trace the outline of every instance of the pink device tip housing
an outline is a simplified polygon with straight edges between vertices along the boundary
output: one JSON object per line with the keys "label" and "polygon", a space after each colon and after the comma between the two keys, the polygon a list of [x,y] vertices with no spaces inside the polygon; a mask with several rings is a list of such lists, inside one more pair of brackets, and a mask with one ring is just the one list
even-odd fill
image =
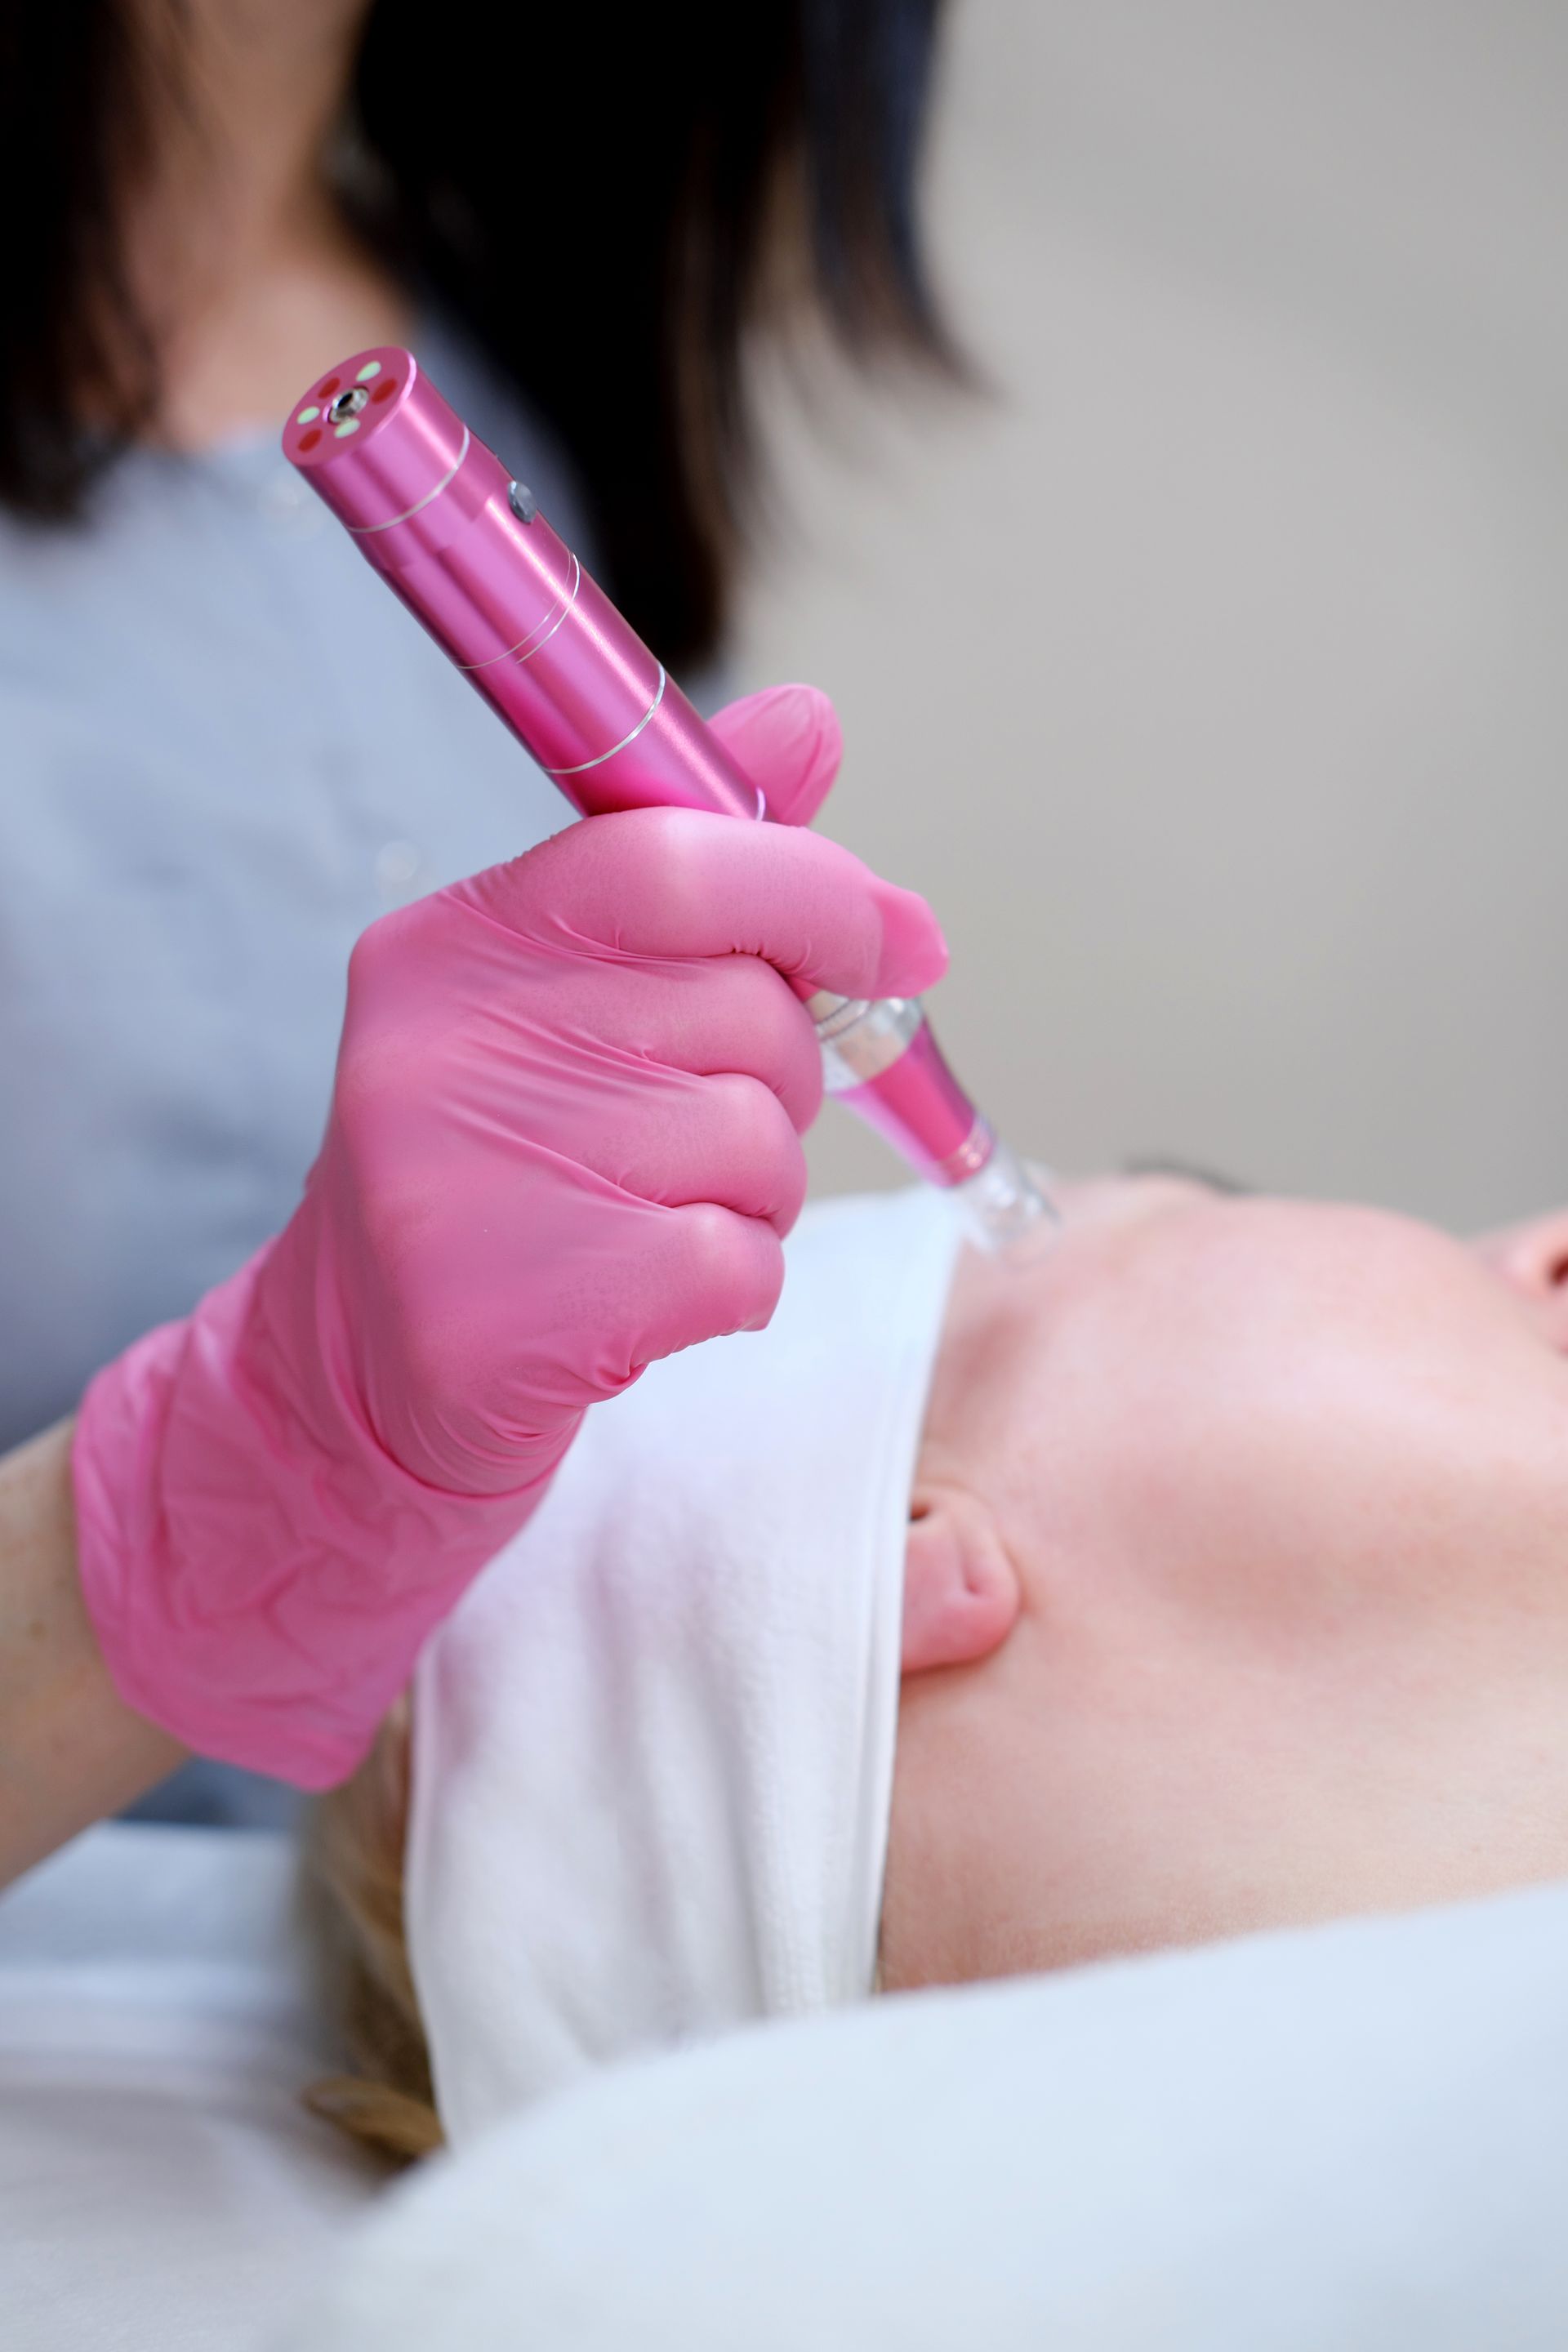
{"label": "pink device tip housing", "polygon": [[[488,447],[477,440],[403,348],[376,346],[331,367],[296,405],[283,434],[284,452],[357,541],[363,554],[582,814],[649,805],[680,805],[754,819],[769,814],[762,796],[656,659]],[[892,1144],[919,1173],[940,1187],[964,1184],[990,1164],[997,1141],[947,1066],[917,1002],[868,1005],[821,994],[807,1000],[822,1040],[830,1087]]]}

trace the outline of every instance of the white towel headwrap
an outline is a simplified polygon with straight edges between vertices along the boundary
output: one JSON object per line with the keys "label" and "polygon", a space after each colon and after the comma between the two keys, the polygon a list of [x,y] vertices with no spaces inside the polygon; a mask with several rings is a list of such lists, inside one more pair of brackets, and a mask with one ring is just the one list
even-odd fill
{"label": "white towel headwrap", "polygon": [[925,1191],[829,1203],[807,1213],[791,1244],[784,1300],[768,1332],[710,1344],[655,1367],[624,1397],[593,1410],[549,1496],[523,1535],[492,1564],[425,1654],[414,1687],[414,1795],[405,1885],[411,1954],[445,2127],[460,2141],[498,2116],[616,2057],[710,2035],[748,2020],[820,2010],[866,1996],[875,1968],[896,1727],[908,1505],[927,1391],[959,1234],[950,1204]]}

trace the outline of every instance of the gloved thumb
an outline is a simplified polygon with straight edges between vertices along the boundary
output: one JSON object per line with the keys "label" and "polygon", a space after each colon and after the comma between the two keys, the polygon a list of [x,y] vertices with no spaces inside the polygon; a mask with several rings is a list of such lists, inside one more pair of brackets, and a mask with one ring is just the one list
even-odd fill
{"label": "gloved thumb", "polygon": [[742,698],[717,712],[708,723],[731,756],[763,793],[774,822],[805,826],[811,822],[836,780],[842,754],[841,730],[832,701],[817,688],[804,684],[784,684]]}

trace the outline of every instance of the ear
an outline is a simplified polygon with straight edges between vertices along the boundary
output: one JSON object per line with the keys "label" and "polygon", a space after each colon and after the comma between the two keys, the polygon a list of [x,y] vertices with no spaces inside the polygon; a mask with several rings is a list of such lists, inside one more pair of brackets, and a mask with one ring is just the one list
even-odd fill
{"label": "ear", "polygon": [[998,1649],[1010,1634],[1021,1609],[1021,1590],[1017,1573],[1000,1539],[991,1513],[975,1498],[959,1490],[933,1487],[918,1490],[912,1501],[906,1559],[901,1664],[905,1677],[939,1668],[977,1664]]}
{"label": "ear", "polygon": [[1476,1246],[1503,1281],[1539,1311],[1555,1345],[1568,1353],[1568,1209],[1489,1234]]}

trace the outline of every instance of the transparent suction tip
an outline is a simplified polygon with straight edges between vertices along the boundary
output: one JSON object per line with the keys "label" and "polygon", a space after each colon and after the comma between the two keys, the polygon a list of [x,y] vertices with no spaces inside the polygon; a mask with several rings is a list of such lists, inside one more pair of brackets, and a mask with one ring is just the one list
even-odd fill
{"label": "transparent suction tip", "polygon": [[1060,1224],[1060,1214],[1050,1194],[1046,1171],[1032,1170],[998,1137],[984,1166],[975,1174],[952,1188],[952,1196],[958,1204],[972,1241],[993,1254],[1003,1254],[1029,1236]]}

